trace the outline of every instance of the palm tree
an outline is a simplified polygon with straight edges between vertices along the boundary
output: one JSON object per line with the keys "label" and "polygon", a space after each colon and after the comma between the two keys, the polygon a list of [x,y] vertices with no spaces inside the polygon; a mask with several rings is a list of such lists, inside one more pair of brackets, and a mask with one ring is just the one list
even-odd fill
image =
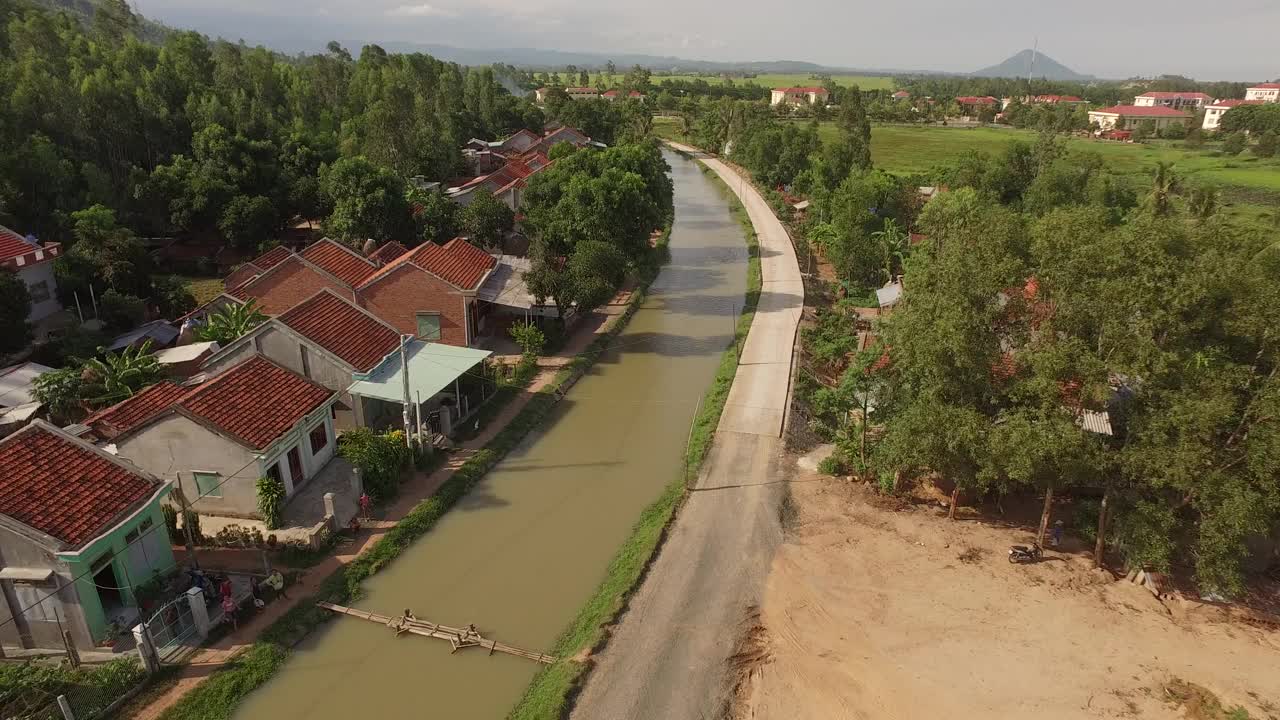
{"label": "palm tree", "polygon": [[909,234],[904,231],[893,218],[885,219],[882,229],[871,234],[873,239],[877,241],[883,250],[884,268],[886,275],[886,282],[892,282],[894,276],[895,258],[899,267],[903,267],[909,244]]}
{"label": "palm tree", "polygon": [[82,399],[92,407],[102,407],[113,404],[133,395],[140,390],[159,381],[164,373],[151,349],[152,341],[148,339],[140,346],[123,348],[118,354],[106,352],[104,348],[98,348],[102,358],[93,358],[86,361],[81,371],[82,389]]}
{"label": "palm tree", "polygon": [[268,318],[259,311],[255,299],[242,304],[233,304],[224,306],[206,317],[205,322],[196,329],[195,334],[201,341],[215,341],[221,345],[225,345],[236,340]]}
{"label": "palm tree", "polygon": [[1153,172],[1153,181],[1151,193],[1148,197],[1148,201],[1153,213],[1158,216],[1168,216],[1172,211],[1172,198],[1181,188],[1180,180],[1174,171],[1174,163],[1159,161]]}

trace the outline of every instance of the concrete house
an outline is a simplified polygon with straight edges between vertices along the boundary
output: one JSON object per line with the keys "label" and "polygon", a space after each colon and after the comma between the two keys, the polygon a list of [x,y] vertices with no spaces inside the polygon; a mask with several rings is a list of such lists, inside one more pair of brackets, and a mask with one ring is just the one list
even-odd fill
{"label": "concrete house", "polygon": [[1157,131],[1175,123],[1187,125],[1192,121],[1192,114],[1164,106],[1156,105],[1152,106],[1117,106],[1089,111],[1090,124],[1096,124],[1101,131],[1120,130],[1130,130],[1147,121],[1153,122]]}
{"label": "concrete house", "polygon": [[335,430],[342,430],[366,425],[362,410],[346,392],[356,373],[368,373],[399,348],[400,336],[394,328],[330,290],[325,288],[311,298],[283,314],[264,323],[210,357],[203,364],[204,371],[218,374],[256,355],[260,355],[340,395],[333,408]]}
{"label": "concrete house", "polygon": [[1202,130],[1213,131],[1218,130],[1221,124],[1222,117],[1230,110],[1241,105],[1262,104],[1260,100],[1227,99],[1217,101],[1205,107],[1205,113],[1202,125]]}
{"label": "concrete house", "polygon": [[36,363],[29,362],[0,369],[0,437],[10,434],[42,414],[43,405],[34,398],[33,391],[34,381],[44,373],[51,372],[52,368]]}
{"label": "concrete house", "polygon": [[1280,102],[1280,83],[1272,82],[1274,83],[1263,83],[1247,88],[1245,98],[1246,101],[1256,101],[1264,103],[1275,103]]}
{"label": "concrete house", "polygon": [[1161,107],[1194,111],[1212,102],[1213,98],[1205,93],[1195,92],[1149,92],[1134,97],[1134,107]]}
{"label": "concrete house", "polygon": [[259,519],[255,482],[266,475],[280,480],[291,497],[323,470],[334,455],[335,437],[332,413],[338,394],[261,356],[256,355],[204,381],[188,385],[163,382],[147,388],[132,397],[85,420],[97,440],[113,445],[119,456],[147,472],[176,483],[198,513],[210,515]]}
{"label": "concrete house", "polygon": [[172,487],[144,471],[38,419],[0,442],[0,644],[13,648],[62,648],[61,630],[68,630],[76,647],[87,650],[112,639],[138,619],[136,588],[176,566],[160,504]]}
{"label": "concrete house", "polygon": [[830,93],[823,87],[786,87],[784,88],[776,88],[771,91],[770,106],[776,106],[784,104],[793,105],[807,105],[826,104]]}
{"label": "concrete house", "polygon": [[356,289],[362,306],[399,332],[425,341],[468,347],[480,333],[477,292],[497,263],[493,256],[457,237],[443,245],[425,243],[384,266],[369,277]]}
{"label": "concrete house", "polygon": [[[12,271],[26,284],[31,298],[31,310],[27,321],[36,326],[63,309],[57,298],[57,285],[53,269],[53,260],[61,254],[60,243],[41,243],[32,237],[24,237],[5,227],[0,226],[0,269]],[[42,333],[37,332],[38,339]]]}

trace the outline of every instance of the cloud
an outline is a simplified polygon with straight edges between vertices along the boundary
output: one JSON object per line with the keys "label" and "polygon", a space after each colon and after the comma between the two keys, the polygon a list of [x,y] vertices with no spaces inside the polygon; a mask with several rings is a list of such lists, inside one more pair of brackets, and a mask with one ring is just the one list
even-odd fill
{"label": "cloud", "polygon": [[390,16],[401,17],[452,17],[454,13],[427,3],[420,3],[418,4],[407,4],[388,10],[386,14]]}

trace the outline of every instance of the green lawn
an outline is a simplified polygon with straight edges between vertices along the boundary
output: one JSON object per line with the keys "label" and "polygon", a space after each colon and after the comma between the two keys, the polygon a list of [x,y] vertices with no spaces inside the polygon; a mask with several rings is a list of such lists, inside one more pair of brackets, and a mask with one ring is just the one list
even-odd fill
{"label": "green lawn", "polygon": [[197,304],[203,304],[211,300],[224,291],[224,283],[222,279],[218,278],[189,277],[185,276],[181,279],[185,281],[188,288],[195,297]]}

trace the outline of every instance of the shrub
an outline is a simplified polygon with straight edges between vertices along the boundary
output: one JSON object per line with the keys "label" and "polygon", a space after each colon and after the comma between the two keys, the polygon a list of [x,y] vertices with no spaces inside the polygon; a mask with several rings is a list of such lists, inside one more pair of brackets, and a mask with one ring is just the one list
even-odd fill
{"label": "shrub", "polygon": [[1275,156],[1280,142],[1280,135],[1275,131],[1268,131],[1261,135],[1257,143],[1253,148],[1253,154],[1258,157],[1263,158],[1270,158]]}
{"label": "shrub", "polygon": [[819,472],[828,475],[835,476],[844,475],[846,471],[846,464],[837,452],[825,458],[819,463],[818,468]]}
{"label": "shrub", "polygon": [[375,501],[384,501],[394,496],[397,489],[401,471],[411,459],[403,431],[398,430],[379,434],[367,428],[358,428],[345,433],[339,438],[338,453],[360,470],[365,489]]}
{"label": "shrub", "polygon": [[98,303],[100,320],[106,328],[117,331],[125,331],[138,326],[142,321],[145,315],[145,304],[143,300],[134,296],[118,292],[113,289],[108,289],[102,295]]}
{"label": "shrub", "polygon": [[512,338],[521,348],[525,356],[536,356],[542,353],[546,343],[546,337],[542,330],[531,323],[521,323],[511,327],[509,332]]}
{"label": "shrub", "polygon": [[1234,132],[1225,137],[1222,150],[1226,155],[1237,155],[1245,149],[1247,142],[1246,136],[1241,132]]}
{"label": "shrub", "polygon": [[177,522],[177,517],[178,513],[177,509],[169,505],[162,505],[162,511],[166,527],[171,544],[183,544],[183,539],[178,529]]}
{"label": "shrub", "polygon": [[280,479],[268,476],[262,476],[256,482],[257,506],[268,529],[274,529],[280,527],[282,523],[282,507],[286,492],[285,488]]}

